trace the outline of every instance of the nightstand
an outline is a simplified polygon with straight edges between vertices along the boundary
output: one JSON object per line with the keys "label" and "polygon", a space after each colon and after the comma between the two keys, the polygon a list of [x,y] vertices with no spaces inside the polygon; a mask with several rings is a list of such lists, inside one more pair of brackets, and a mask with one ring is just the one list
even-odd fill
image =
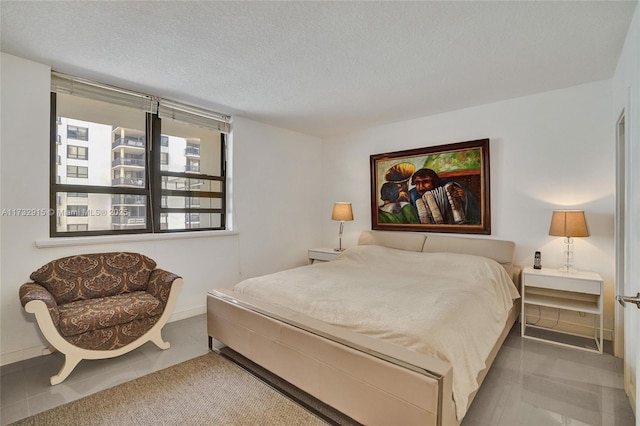
{"label": "nightstand", "polygon": [[[598,353],[603,353],[603,278],[595,272],[584,272],[568,273],[550,269],[535,269],[527,267],[523,269],[521,303],[521,336],[525,338],[542,341]],[[561,310],[577,312],[594,315],[594,336],[577,335],[532,323],[527,323],[527,310],[536,307],[542,307],[555,308]],[[542,333],[538,336],[533,336],[531,332],[527,333],[528,329],[537,329],[546,330],[551,337],[554,333],[562,333],[592,339],[595,343],[595,348],[584,347],[578,344],[569,343],[553,340]],[[530,312],[529,317],[533,316]]]}
{"label": "nightstand", "polygon": [[313,249],[309,249],[308,252],[309,264],[313,264],[315,262],[327,262],[335,259],[335,258],[342,253],[331,248],[315,248]]}

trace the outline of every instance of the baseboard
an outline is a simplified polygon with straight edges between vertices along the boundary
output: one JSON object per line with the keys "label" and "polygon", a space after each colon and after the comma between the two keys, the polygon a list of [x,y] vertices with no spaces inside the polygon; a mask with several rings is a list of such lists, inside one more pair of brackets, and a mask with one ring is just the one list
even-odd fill
{"label": "baseboard", "polygon": [[[49,346],[40,345],[31,347],[11,352],[3,353],[0,354],[0,366],[2,366],[37,357],[50,354]],[[185,319],[202,314],[206,314],[206,304],[198,307],[188,309],[173,313],[168,320],[169,323]]]}
{"label": "baseboard", "polygon": [[192,317],[203,314],[206,314],[206,303],[201,306],[184,310],[178,312],[174,311],[170,317],[168,323],[174,322]]}
{"label": "baseboard", "polygon": [[0,366],[5,366],[17,362],[41,356],[50,354],[52,353],[49,348],[49,346],[38,345],[38,346],[31,347],[24,349],[16,351],[5,353],[0,354]]}

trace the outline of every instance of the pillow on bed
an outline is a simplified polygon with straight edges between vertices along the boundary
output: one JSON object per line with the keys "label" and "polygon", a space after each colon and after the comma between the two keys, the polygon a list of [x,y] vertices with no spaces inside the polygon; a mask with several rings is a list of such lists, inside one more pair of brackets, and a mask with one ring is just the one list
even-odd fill
{"label": "pillow on bed", "polygon": [[423,246],[426,239],[426,235],[403,232],[394,232],[372,231],[366,230],[361,233],[358,241],[358,245],[377,245],[402,250],[419,252],[423,250]]}
{"label": "pillow on bed", "polygon": [[512,276],[513,268],[513,259],[515,248],[515,243],[511,241],[446,236],[430,235],[426,239],[422,251],[425,252],[449,252],[481,256],[493,259],[502,265],[509,275]]}

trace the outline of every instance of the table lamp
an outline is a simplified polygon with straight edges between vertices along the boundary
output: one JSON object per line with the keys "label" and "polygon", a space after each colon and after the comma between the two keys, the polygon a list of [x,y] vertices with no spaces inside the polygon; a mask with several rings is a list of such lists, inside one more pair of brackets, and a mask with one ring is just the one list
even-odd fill
{"label": "table lamp", "polygon": [[549,231],[549,235],[554,236],[560,236],[565,237],[564,241],[566,245],[565,253],[565,265],[559,269],[563,272],[574,273],[578,271],[572,266],[573,244],[573,237],[588,237],[589,233],[587,228],[584,211],[580,210],[558,210],[553,212]]}
{"label": "table lamp", "polygon": [[351,203],[345,202],[336,202],[334,205],[332,214],[331,219],[333,220],[340,221],[339,236],[339,248],[333,249],[340,252],[344,250],[342,247],[341,242],[343,231],[344,221],[353,221],[353,215]]}

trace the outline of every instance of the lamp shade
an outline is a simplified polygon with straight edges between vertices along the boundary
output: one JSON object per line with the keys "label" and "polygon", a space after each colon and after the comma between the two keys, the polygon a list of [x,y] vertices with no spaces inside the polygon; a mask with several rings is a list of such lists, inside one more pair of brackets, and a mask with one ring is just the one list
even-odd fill
{"label": "lamp shade", "polygon": [[332,215],[330,219],[340,221],[350,221],[354,220],[351,203],[345,202],[336,202],[334,205]]}
{"label": "lamp shade", "polygon": [[549,231],[549,235],[553,236],[574,237],[588,237],[589,235],[585,218],[584,211],[580,210],[562,210],[560,211],[554,211],[552,215],[550,228]]}

